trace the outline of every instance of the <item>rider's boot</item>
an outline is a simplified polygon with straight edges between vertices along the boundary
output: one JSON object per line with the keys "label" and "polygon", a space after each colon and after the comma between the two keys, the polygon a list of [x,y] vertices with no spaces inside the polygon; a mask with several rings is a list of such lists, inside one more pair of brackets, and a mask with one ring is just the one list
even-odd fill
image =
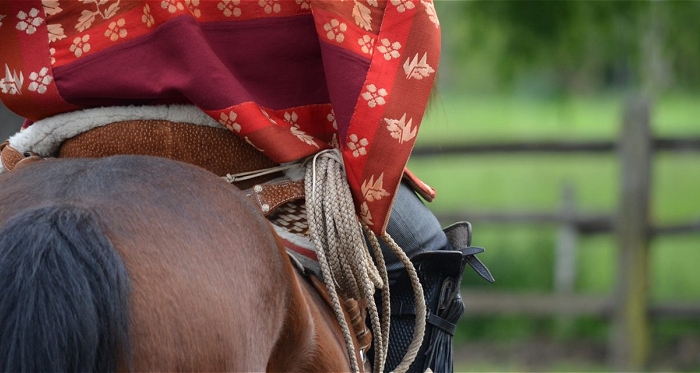
{"label": "rider's boot", "polygon": [[[455,331],[456,323],[464,312],[464,306],[460,293],[460,285],[465,267],[468,263],[480,276],[490,282],[494,281],[489,271],[475,255],[484,251],[483,247],[471,247],[471,225],[467,222],[458,222],[444,229],[450,246],[442,250],[426,252],[415,255],[412,259],[422,285],[426,302],[427,314],[425,337],[414,362],[408,372],[424,372],[430,369],[436,373],[453,372],[452,339]],[[389,348],[386,365],[386,371],[392,371],[401,361],[412,339],[415,321],[415,312],[413,290],[408,274],[404,272],[391,287],[391,322]]]}

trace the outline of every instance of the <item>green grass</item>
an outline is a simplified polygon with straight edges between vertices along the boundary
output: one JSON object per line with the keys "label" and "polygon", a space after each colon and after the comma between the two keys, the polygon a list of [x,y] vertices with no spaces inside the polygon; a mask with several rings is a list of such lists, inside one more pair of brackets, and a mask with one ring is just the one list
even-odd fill
{"label": "green grass", "polygon": [[[426,182],[438,189],[438,198],[428,206],[435,212],[448,211],[480,212],[485,211],[555,211],[560,207],[562,186],[573,185],[577,209],[584,212],[615,213],[620,195],[618,161],[615,154],[567,155],[518,154],[514,155],[478,155],[412,159],[408,166]],[[421,129],[418,144],[471,143],[486,141],[616,139],[621,121],[624,97],[610,94],[596,97],[576,97],[559,100],[538,100],[519,97],[464,97],[442,96],[432,106]],[[493,290],[548,292],[552,290],[553,253],[556,242],[556,225],[515,225],[477,224],[474,228],[476,244],[487,248],[482,257],[497,278],[497,284],[487,285],[468,272],[465,278],[465,286]],[[650,214],[654,224],[669,224],[700,220],[700,153],[659,153],[654,161]],[[700,279],[696,274],[700,256],[700,234],[657,237],[651,244],[650,264],[651,300],[700,300]],[[505,318],[493,317],[468,325],[460,324],[461,335],[458,339],[486,338],[498,340],[524,338],[543,332],[552,334],[606,339],[607,327],[599,320],[581,319],[562,332],[556,324],[523,318]],[[578,243],[576,288],[580,293],[603,295],[611,294],[616,276],[617,255],[615,238],[608,234],[581,237]],[[655,103],[652,119],[653,131],[660,136],[700,136],[700,96],[680,95],[663,96]],[[674,331],[662,322],[659,330]],[[497,370],[510,370],[507,366]]]}
{"label": "green grass", "polygon": [[[456,96],[445,93],[440,95],[431,104],[420,133],[418,143],[475,142],[486,140],[565,139],[612,139],[616,138],[623,113],[623,105],[626,99],[624,95],[610,94],[591,96],[570,97],[559,99],[533,99],[517,96]],[[654,103],[652,113],[653,130],[659,136],[670,136],[700,135],[700,94],[670,94],[660,98]]]}
{"label": "green grass", "polygon": [[[532,367],[515,363],[498,363],[490,361],[481,361],[474,363],[463,363],[455,366],[455,372],[524,372],[533,371]],[[538,372],[610,372],[609,367],[582,363],[577,364],[565,361],[561,361],[544,368],[537,369]]]}

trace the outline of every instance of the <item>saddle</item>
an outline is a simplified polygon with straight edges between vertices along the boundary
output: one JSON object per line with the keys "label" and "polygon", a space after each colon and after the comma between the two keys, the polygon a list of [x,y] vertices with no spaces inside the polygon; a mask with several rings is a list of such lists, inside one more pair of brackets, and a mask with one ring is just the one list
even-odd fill
{"label": "saddle", "polygon": [[[162,157],[199,166],[227,180],[243,191],[249,199],[271,223],[294,259],[295,263],[302,272],[320,277],[320,271],[312,244],[305,238],[309,236],[304,203],[304,180],[291,180],[280,172],[274,172],[238,181],[230,175],[253,173],[259,170],[274,169],[277,164],[244,140],[227,129],[189,123],[148,119],[115,122],[92,128],[62,141],[55,152],[54,158],[97,158],[118,155],[141,155]],[[21,152],[10,144],[9,140],[0,145],[0,160],[6,170],[17,169],[33,162],[48,159],[30,151]]]}
{"label": "saddle", "polygon": [[[243,191],[249,199],[268,220],[280,238],[292,262],[305,279],[311,283],[331,307],[332,305],[328,291],[323,281],[315,250],[309,238],[309,229],[306,217],[304,180],[297,177],[291,178],[280,172],[272,172],[240,180],[232,175],[255,173],[260,170],[274,170],[278,165],[243,139],[225,128],[166,120],[146,119],[136,119],[105,124],[64,139],[54,146],[53,157],[43,156],[31,151],[21,151],[11,145],[9,140],[0,145],[0,162],[6,171],[20,168],[34,162],[52,158],[97,158],[118,155],[141,155],[162,157],[199,166],[225,179]],[[365,324],[366,308],[353,299],[346,299],[344,306],[352,323],[360,348],[367,352],[371,344],[372,336]]]}

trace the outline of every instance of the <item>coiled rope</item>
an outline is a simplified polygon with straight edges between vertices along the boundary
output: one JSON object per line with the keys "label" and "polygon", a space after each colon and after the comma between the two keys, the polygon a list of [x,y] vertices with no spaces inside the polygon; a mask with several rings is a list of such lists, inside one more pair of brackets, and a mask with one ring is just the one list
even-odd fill
{"label": "coiled rope", "polygon": [[[336,317],[341,327],[351,363],[351,367],[354,372],[360,372],[351,333],[342,309],[339,294],[365,302],[368,306],[369,314],[373,330],[375,351],[374,371],[383,372],[388,350],[390,319],[390,307],[387,271],[377,236],[356,218],[352,196],[345,175],[341,153],[336,149],[320,151],[307,163],[305,183],[307,215],[311,239],[316,249],[325,284],[329,292]],[[426,308],[421,285],[414,267],[402,249],[386,233],[380,236],[404,264],[412,281],[416,303],[416,322],[413,339],[402,361],[396,368],[396,372],[406,372],[417,355],[425,333]],[[373,294],[378,288],[382,293],[383,314],[380,320]],[[376,266],[372,259],[363,234],[364,229],[376,260]]]}

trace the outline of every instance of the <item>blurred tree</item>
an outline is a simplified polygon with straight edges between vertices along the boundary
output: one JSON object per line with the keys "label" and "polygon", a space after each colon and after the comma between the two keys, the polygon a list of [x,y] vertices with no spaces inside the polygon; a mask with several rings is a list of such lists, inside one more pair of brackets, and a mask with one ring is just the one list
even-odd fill
{"label": "blurred tree", "polygon": [[504,1],[475,0],[471,1],[438,1],[437,5],[442,21],[446,57],[450,60],[445,68],[454,75],[455,71],[465,75],[449,81],[486,88],[512,88],[524,85],[531,90],[541,88],[557,93],[604,88],[624,89],[642,88],[655,93],[673,85],[694,89],[700,87],[700,71],[697,67],[700,51],[700,1],[592,1],[578,0],[560,1],[538,0]]}

